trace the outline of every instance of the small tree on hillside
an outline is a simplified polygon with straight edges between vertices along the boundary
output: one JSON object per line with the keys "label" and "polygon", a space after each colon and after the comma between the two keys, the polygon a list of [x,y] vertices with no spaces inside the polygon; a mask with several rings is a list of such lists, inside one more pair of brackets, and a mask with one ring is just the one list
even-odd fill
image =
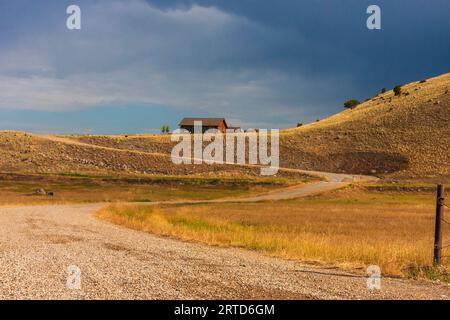
{"label": "small tree on hillside", "polygon": [[346,108],[353,109],[361,103],[357,100],[353,99],[351,100],[349,100],[344,103],[344,107]]}
{"label": "small tree on hillside", "polygon": [[386,93],[387,89],[386,88],[382,88],[381,91],[382,95],[384,93]]}
{"label": "small tree on hillside", "polygon": [[402,86],[400,85],[396,85],[398,86],[395,86],[393,90],[395,95],[396,96],[400,96],[402,91]]}
{"label": "small tree on hillside", "polygon": [[164,125],[165,126],[162,126],[161,131],[164,135],[164,133],[169,133],[170,131],[170,127],[166,125]]}

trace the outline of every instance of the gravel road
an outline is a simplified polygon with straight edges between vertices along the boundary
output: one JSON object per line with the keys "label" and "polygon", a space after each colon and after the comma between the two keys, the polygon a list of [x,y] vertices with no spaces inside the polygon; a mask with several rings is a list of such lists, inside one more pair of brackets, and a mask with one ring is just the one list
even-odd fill
{"label": "gravel road", "polygon": [[[253,252],[231,248],[220,248],[178,241],[128,229],[97,220],[91,213],[100,208],[101,204],[41,206],[6,208],[0,208],[0,299],[179,299],[238,298],[329,299],[449,299],[449,286],[416,281],[382,278],[382,290],[367,290],[365,274],[353,274],[336,269],[303,264],[264,256]],[[67,267],[75,265],[81,269],[81,289],[68,289],[67,284]]]}

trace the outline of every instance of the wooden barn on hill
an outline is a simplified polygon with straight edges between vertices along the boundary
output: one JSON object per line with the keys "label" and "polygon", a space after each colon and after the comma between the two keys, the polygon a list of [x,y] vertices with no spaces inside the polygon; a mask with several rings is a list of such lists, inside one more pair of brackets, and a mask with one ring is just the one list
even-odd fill
{"label": "wooden barn on hill", "polygon": [[206,130],[213,129],[217,129],[223,132],[225,132],[229,127],[225,119],[226,118],[183,118],[179,124],[180,128],[180,129],[184,129],[192,133],[194,132],[194,122],[197,121],[201,121],[202,123],[202,128],[203,134]]}

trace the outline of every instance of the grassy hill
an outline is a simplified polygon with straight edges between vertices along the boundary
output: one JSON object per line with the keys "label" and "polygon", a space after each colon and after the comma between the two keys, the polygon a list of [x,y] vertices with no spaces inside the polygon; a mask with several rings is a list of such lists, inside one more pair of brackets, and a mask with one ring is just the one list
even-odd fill
{"label": "grassy hill", "polygon": [[[127,176],[132,175],[143,176],[148,175],[171,176],[187,176],[251,178],[260,177],[260,169],[256,167],[231,165],[209,165],[205,164],[199,165],[176,165],[172,163],[170,156],[172,145],[166,136],[162,140],[158,137],[144,138],[145,145],[141,147],[127,144],[135,138],[102,137],[104,144],[91,142],[87,143],[78,141],[74,138],[70,139],[56,136],[40,136],[22,132],[0,132],[0,172],[5,173],[49,174],[82,175],[109,175],[113,176],[122,175]],[[302,180],[307,176],[300,173],[284,171],[277,176]],[[153,150],[160,139],[163,150]],[[117,140],[120,145],[116,146]]]}
{"label": "grassy hill", "polygon": [[281,145],[282,164],[286,166],[335,171],[340,172],[369,173],[394,179],[433,180],[450,180],[450,74],[445,74],[438,77],[404,85],[400,96],[395,96],[393,91],[388,91],[361,104],[354,109],[349,109],[324,120],[298,128],[288,130],[283,133]]}
{"label": "grassy hill", "polygon": [[[391,90],[376,96],[354,108],[347,110],[323,120],[300,127],[283,131],[280,137],[280,163],[281,167],[340,172],[370,174],[394,180],[437,181],[450,181],[450,73],[438,77],[408,84],[403,86],[401,95],[397,96]],[[259,170],[249,168],[226,165],[176,166],[171,163],[169,156],[173,145],[168,136],[149,135],[111,136],[74,136],[51,139],[20,132],[1,132],[0,137],[0,172],[85,172],[103,174],[109,173],[179,175],[199,174],[204,175],[258,175]]]}

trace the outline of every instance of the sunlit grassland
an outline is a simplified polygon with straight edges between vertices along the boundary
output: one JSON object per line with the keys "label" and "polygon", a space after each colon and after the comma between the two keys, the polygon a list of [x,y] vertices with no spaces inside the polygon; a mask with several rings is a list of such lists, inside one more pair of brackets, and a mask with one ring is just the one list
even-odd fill
{"label": "sunlit grassland", "polygon": [[[106,207],[97,213],[100,218],[135,229],[189,241],[195,241],[211,245],[238,247],[257,251],[270,255],[307,262],[330,264],[345,268],[365,270],[368,265],[379,265],[383,273],[388,275],[440,278],[448,280],[445,267],[438,272],[431,267],[433,247],[434,215],[434,193],[400,192],[380,192],[357,187],[350,187],[329,194],[295,200],[271,202],[149,206],[122,204],[116,204]],[[444,229],[444,237],[450,244],[450,232]],[[448,259],[445,266],[449,266]]]}
{"label": "sunlit grassland", "polygon": [[[285,178],[242,178],[183,176],[153,176],[137,177],[115,176],[93,176],[77,174],[47,175],[11,175],[5,174],[0,176],[0,205],[15,205],[88,202],[114,202],[118,201],[143,202],[185,200],[206,200],[253,195],[269,192],[295,184],[305,183],[309,179],[301,180]],[[52,196],[42,196],[34,194],[37,188],[42,188],[55,194]]]}

